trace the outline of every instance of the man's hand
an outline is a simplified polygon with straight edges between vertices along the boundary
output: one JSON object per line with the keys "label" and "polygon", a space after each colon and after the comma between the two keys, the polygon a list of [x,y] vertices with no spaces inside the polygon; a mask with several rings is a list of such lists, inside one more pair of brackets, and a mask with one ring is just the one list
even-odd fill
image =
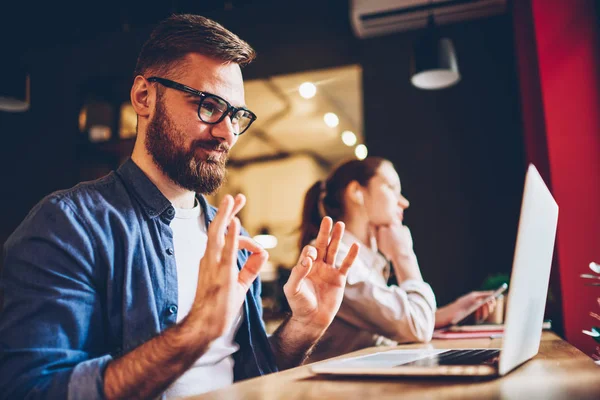
{"label": "man's hand", "polygon": [[[247,237],[239,237],[240,229],[240,222],[235,216],[246,202],[244,196],[238,195],[235,200],[227,194],[222,202],[214,220],[209,227],[206,253],[201,261],[195,302],[189,314],[181,323],[177,324],[118,359],[112,361],[108,364],[104,376],[104,391],[107,399],[144,399],[157,397],[207,351],[211,343],[229,329],[243,302],[247,291],[268,258],[267,252]],[[240,247],[253,252],[240,272],[237,267],[237,253]]]}
{"label": "man's hand", "polygon": [[[494,293],[493,291],[474,291],[462,296],[453,302],[441,308],[436,311],[435,326],[436,329],[449,325],[454,318],[456,316],[466,311],[475,305],[481,302]],[[495,308],[496,302],[495,298],[493,298],[487,302],[482,303],[475,313],[475,319],[476,323],[480,322],[486,319]]]}
{"label": "man's hand", "polygon": [[413,250],[413,242],[411,233],[408,227],[402,224],[400,219],[388,225],[375,226],[375,232],[378,250],[383,253],[385,257],[392,261],[397,277],[399,282],[409,279],[415,279],[422,280],[421,274],[416,257]]}
{"label": "man's hand", "polygon": [[269,340],[276,356],[278,367],[282,370],[300,365],[307,357],[311,350],[330,324],[338,311],[342,301],[348,271],[358,254],[359,245],[354,242],[338,270],[335,260],[344,230],[344,223],[337,222],[331,234],[332,220],[328,217],[324,217],[314,247],[309,245],[304,248],[301,254],[297,265],[293,268],[289,280],[284,286],[284,291],[293,315],[281,325]]}
{"label": "man's hand", "polygon": [[[208,229],[208,240],[205,254],[200,263],[197,290],[194,304],[188,316],[184,322],[196,327],[206,333],[210,338],[215,339],[221,336],[230,328],[239,312],[249,288],[268,259],[268,254],[264,249],[251,239],[240,235],[240,222],[236,215],[245,204],[245,196],[237,195],[235,200],[227,194],[221,203],[215,218]],[[237,265],[237,253],[239,249],[246,249],[252,253],[248,258],[243,268],[239,272]]]}
{"label": "man's hand", "polygon": [[331,233],[332,219],[326,216],[322,221],[314,247],[309,245],[304,248],[301,254],[297,265],[293,268],[289,280],[284,286],[284,291],[292,312],[291,320],[300,326],[311,329],[320,334],[330,325],[338,310],[342,301],[348,271],[357,256],[359,247],[357,243],[353,244],[338,270],[335,261],[339,246],[344,230],[344,224],[340,222],[336,223]]}

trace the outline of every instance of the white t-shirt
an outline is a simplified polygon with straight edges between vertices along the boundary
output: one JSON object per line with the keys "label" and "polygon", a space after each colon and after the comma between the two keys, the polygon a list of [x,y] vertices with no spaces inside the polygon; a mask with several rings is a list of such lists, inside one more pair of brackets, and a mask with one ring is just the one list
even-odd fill
{"label": "white t-shirt", "polygon": [[[200,260],[204,255],[207,243],[207,234],[204,216],[200,205],[196,201],[196,206],[191,209],[181,209],[175,208],[176,214],[170,225],[174,238],[174,247],[177,270],[178,294],[178,304],[177,319],[178,323],[185,318],[191,309],[195,298],[197,286]],[[167,399],[172,399],[196,395],[221,388],[230,385],[233,381],[233,370],[234,362],[232,356],[239,348],[238,344],[233,340],[241,322],[241,307],[237,319],[229,331],[224,335],[213,342],[206,353],[199,358],[192,367],[178,379],[164,392]]]}

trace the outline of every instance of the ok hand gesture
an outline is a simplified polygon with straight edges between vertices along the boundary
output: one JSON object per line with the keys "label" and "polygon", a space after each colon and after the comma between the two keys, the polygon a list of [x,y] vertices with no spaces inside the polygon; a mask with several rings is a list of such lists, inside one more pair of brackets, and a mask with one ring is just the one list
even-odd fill
{"label": "ok hand gesture", "polygon": [[335,316],[342,302],[347,273],[357,256],[359,248],[358,244],[354,243],[338,269],[336,265],[336,257],[344,229],[343,222],[337,222],[332,232],[333,223],[330,217],[325,217],[322,221],[314,247],[309,245],[304,248],[300,256],[298,263],[293,269],[289,279],[283,289],[292,311],[292,320],[299,323],[298,326],[304,326],[311,329],[324,331],[330,324]]}
{"label": "ok hand gesture", "polygon": [[[245,204],[245,197],[241,194],[236,196],[235,201],[229,194],[222,200],[215,218],[208,228],[208,238],[206,251],[204,257],[200,260],[198,283],[194,304],[187,319],[213,339],[221,337],[233,323],[243,303],[248,290],[268,258],[268,254],[264,249],[251,239],[240,235],[240,222],[236,215]],[[237,258],[239,249],[246,249],[252,252],[242,269],[238,271]]]}

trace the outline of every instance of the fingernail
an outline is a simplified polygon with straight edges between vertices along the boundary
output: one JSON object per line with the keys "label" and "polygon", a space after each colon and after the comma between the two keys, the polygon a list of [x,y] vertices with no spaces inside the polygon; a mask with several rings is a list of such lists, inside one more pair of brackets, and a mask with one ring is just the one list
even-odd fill
{"label": "fingernail", "polygon": [[305,267],[307,266],[308,262],[307,258],[305,258],[301,261],[301,265]]}

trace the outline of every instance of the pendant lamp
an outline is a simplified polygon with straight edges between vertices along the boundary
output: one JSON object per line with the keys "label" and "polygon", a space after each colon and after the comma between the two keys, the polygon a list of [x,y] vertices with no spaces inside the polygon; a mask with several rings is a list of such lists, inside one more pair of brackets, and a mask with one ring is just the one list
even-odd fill
{"label": "pendant lamp", "polygon": [[411,62],[411,83],[418,88],[428,90],[433,90],[447,88],[457,83],[461,79],[458,67],[457,59],[453,44],[451,40],[447,38],[440,38],[438,32],[433,16],[434,15],[430,15],[425,33],[416,42],[414,46]]}

